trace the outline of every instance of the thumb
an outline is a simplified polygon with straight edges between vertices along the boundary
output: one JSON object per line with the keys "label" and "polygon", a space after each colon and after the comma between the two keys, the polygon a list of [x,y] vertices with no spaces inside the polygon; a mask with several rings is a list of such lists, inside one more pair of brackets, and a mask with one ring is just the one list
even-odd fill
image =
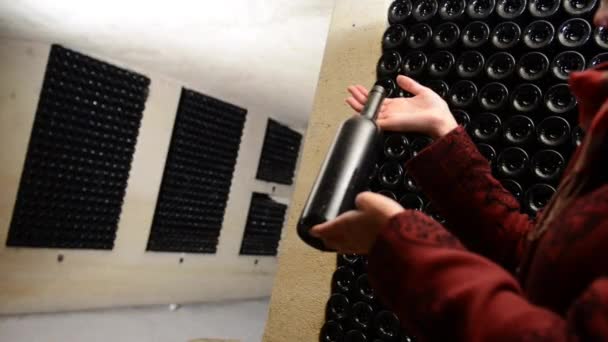
{"label": "thumb", "polygon": [[420,93],[424,91],[425,87],[420,84],[413,79],[409,77],[401,75],[399,75],[396,80],[398,85],[404,90],[409,92],[415,96],[420,94]]}
{"label": "thumb", "polygon": [[385,217],[390,217],[394,215],[403,210],[402,206],[396,202],[382,195],[371,192],[364,192],[359,194],[356,198],[355,203],[359,210],[379,214]]}

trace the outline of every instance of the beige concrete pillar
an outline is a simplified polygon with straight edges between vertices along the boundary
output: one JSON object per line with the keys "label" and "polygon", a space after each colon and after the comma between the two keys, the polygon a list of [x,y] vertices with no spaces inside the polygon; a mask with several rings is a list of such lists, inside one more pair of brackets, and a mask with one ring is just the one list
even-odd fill
{"label": "beige concrete pillar", "polygon": [[278,272],[276,276],[272,293],[269,315],[264,337],[265,342],[317,341],[319,332],[324,320],[325,305],[329,296],[331,277],[336,265],[336,254],[319,252],[301,242],[296,233],[296,223],[306,198],[339,124],[353,112],[343,103],[346,96],[345,88],[350,84],[359,83],[370,87],[375,80],[375,69],[376,63],[381,54],[381,38],[386,25],[387,11],[390,0],[336,0],[312,113],[310,119],[304,145],[301,165],[298,174],[285,232],[280,248]]}

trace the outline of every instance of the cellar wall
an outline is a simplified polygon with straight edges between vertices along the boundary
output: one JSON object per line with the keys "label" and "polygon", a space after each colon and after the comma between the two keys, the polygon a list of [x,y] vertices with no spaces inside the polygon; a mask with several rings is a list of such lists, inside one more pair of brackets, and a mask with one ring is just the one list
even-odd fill
{"label": "cellar wall", "polygon": [[113,249],[105,250],[13,247],[6,244],[31,132],[50,49],[50,44],[8,39],[0,39],[0,136],[0,184],[3,190],[0,195],[0,272],[4,276],[0,286],[0,314],[7,314],[59,311],[155,304],[184,303],[267,297],[270,293],[277,260],[274,256],[239,256],[252,191],[270,194],[278,201],[288,205],[292,186],[259,181],[255,178],[269,114],[256,109],[250,110],[247,115],[216,254],[163,252],[150,252],[146,249],[182,87],[197,88],[123,62],[118,55],[112,56],[93,54],[86,50],[78,51],[112,64],[138,72],[150,78],[150,90],[140,127]]}
{"label": "cellar wall", "polygon": [[279,257],[279,265],[272,293],[269,316],[265,332],[264,342],[304,341],[316,341],[321,327],[324,321],[325,305],[330,292],[331,276],[336,267],[336,255],[332,253],[322,253],[304,244],[296,234],[296,223],[309,191],[328,148],[340,123],[352,114],[352,110],[345,105],[346,87],[350,84],[372,85],[376,78],[375,71],[376,63],[381,53],[380,45],[382,34],[386,27],[386,12],[390,1],[382,0],[359,1],[355,0],[337,0],[334,10],[312,112],[304,143],[301,159],[302,172],[298,172]]}

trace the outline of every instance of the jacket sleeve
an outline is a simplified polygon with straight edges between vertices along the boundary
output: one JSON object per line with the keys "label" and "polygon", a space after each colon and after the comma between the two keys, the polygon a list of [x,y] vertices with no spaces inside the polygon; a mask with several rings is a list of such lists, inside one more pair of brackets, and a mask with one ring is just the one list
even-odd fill
{"label": "jacket sleeve", "polygon": [[392,219],[382,230],[368,258],[368,273],[377,297],[400,318],[403,328],[413,333],[423,341],[464,341],[468,342],[489,341],[608,341],[608,278],[597,279],[570,308],[566,318],[529,303],[524,297],[517,281],[506,271],[488,259],[467,251],[454,236],[433,220],[421,212],[407,210]]}
{"label": "jacket sleeve", "polygon": [[480,153],[464,129],[461,126],[434,142],[406,164],[407,170],[441,215],[446,218],[449,230],[454,234],[470,249],[491,259],[512,271],[518,263],[523,247],[523,238],[533,225],[528,215],[522,214],[517,200],[492,175],[489,163]]}

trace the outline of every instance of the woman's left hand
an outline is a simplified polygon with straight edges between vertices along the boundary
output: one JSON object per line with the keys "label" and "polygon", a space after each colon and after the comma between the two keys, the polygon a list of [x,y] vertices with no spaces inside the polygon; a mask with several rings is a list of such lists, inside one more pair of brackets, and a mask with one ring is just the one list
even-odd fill
{"label": "woman's left hand", "polygon": [[390,218],[404,210],[403,207],[393,200],[381,195],[370,192],[363,192],[357,196],[356,201],[357,210],[352,210],[344,213],[335,219],[316,226],[311,229],[310,234],[322,240],[326,247],[333,249],[340,253],[368,254],[376,240],[380,228],[387,224]]}

